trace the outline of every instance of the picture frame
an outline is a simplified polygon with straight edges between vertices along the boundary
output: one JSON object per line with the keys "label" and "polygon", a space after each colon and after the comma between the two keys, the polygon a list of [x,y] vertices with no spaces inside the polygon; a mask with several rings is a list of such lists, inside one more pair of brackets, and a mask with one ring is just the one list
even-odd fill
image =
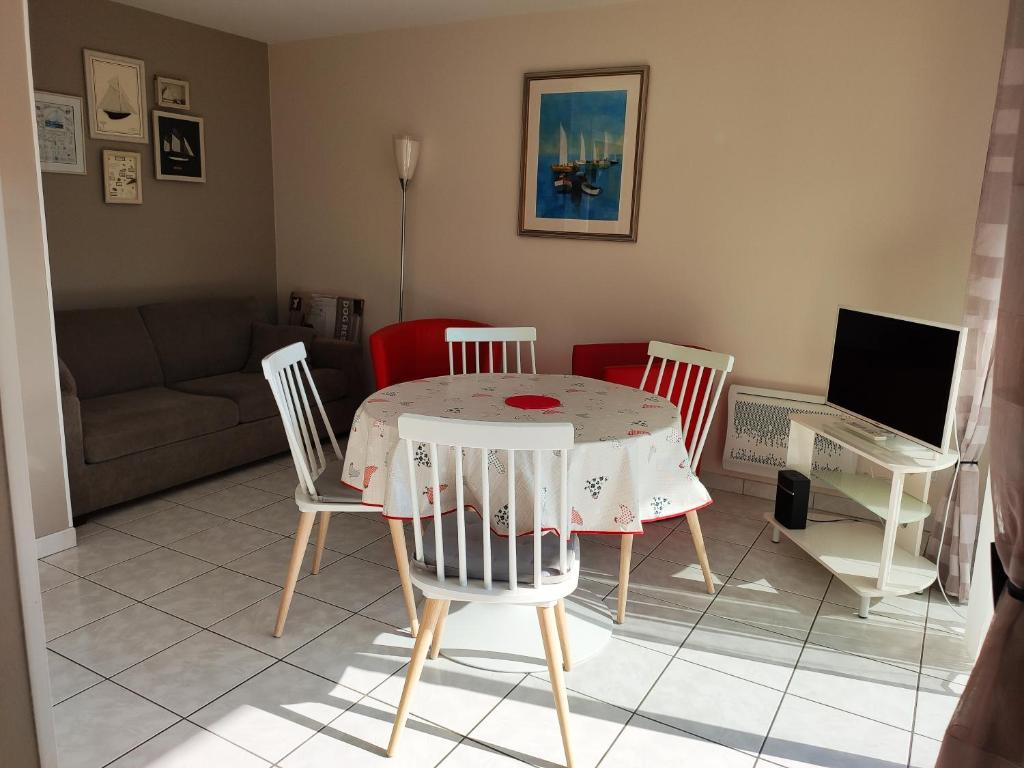
{"label": "picture frame", "polygon": [[90,138],[125,142],[148,143],[148,134],[145,67],[143,60],[87,49],[83,49],[90,132]]}
{"label": "picture frame", "polygon": [[86,175],[87,170],[84,135],[84,120],[83,101],[81,97],[35,90],[34,99],[40,166],[42,172]]}
{"label": "picture frame", "polygon": [[637,234],[646,114],[650,69],[646,64],[633,66],[535,72],[524,74],[518,234],[524,236],[636,242]]}
{"label": "picture frame", "polygon": [[206,183],[206,166],[204,124],[203,117],[153,110],[152,115],[152,123],[155,175],[158,180],[167,180]]}
{"label": "picture frame", "polygon": [[115,149],[104,149],[102,153],[103,167],[104,202],[110,204],[139,204],[143,203],[142,190],[142,155],[138,152]]}
{"label": "picture frame", "polygon": [[155,104],[156,108],[186,110],[191,110],[190,97],[190,85],[188,81],[170,77],[157,75],[155,79]]}

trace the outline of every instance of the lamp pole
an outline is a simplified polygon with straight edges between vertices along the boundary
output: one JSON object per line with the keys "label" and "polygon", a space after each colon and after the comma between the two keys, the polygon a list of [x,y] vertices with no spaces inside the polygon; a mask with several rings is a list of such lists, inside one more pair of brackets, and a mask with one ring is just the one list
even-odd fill
{"label": "lamp pole", "polygon": [[400,261],[400,285],[398,315],[398,321],[402,323],[404,314],[404,299],[405,265],[406,227],[406,196],[408,183],[408,179],[399,179],[402,191],[401,214]]}
{"label": "lamp pole", "polygon": [[404,318],[404,298],[406,231],[407,189],[414,174],[418,159],[420,144],[419,139],[406,135],[394,135],[393,139],[395,158],[402,195],[401,210],[400,261],[400,275],[398,321],[402,322]]}

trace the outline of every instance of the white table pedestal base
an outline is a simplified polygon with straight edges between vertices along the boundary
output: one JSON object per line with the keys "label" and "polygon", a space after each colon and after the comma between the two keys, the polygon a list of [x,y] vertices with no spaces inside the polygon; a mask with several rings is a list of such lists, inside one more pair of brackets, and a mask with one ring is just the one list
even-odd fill
{"label": "white table pedestal base", "polygon": [[[443,629],[441,655],[453,661],[489,671],[523,673],[546,671],[547,667],[540,632],[536,608],[532,606],[482,603],[453,603]],[[585,603],[571,596],[566,599],[568,633],[573,667],[598,654],[610,640],[612,633],[612,616],[603,604]]]}

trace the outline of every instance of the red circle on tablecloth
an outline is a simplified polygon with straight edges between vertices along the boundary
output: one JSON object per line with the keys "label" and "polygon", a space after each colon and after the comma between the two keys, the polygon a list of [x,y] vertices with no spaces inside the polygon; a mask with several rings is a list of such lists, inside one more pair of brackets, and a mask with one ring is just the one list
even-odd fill
{"label": "red circle on tablecloth", "polygon": [[530,395],[528,394],[511,396],[505,399],[505,404],[515,408],[527,410],[536,410],[553,408],[561,406],[561,401],[553,397],[541,395]]}

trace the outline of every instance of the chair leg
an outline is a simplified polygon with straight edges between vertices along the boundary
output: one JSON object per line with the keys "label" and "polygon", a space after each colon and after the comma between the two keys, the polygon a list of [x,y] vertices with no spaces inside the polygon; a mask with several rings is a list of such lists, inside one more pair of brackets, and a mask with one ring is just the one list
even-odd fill
{"label": "chair leg", "polygon": [[573,768],[573,760],[569,729],[569,713],[567,696],[559,652],[555,639],[556,630],[555,626],[554,609],[550,607],[537,606],[537,610],[540,627],[556,710],[557,711],[567,768]]}
{"label": "chair leg", "polygon": [[700,526],[698,517],[696,511],[691,511],[686,516],[698,559],[704,578],[707,593],[714,594],[715,590],[713,579]]}
{"label": "chair leg", "polygon": [[410,577],[408,553],[406,547],[404,526],[401,520],[395,519],[388,519],[391,536],[404,599],[410,625],[410,632],[413,637],[417,637],[419,628],[413,589]]}
{"label": "chair leg", "polygon": [[571,670],[571,658],[569,642],[565,603],[564,599],[559,599],[555,606],[555,620],[560,643],[563,669],[567,672]]}
{"label": "chair leg", "polygon": [[625,619],[631,558],[631,553],[633,541],[633,535],[622,535],[620,545],[619,587],[616,623],[623,624]]}
{"label": "chair leg", "polygon": [[444,600],[435,626],[433,630],[433,638],[430,653],[430,659],[437,659],[441,645],[442,637],[444,626],[450,607],[450,600]]}
{"label": "chair leg", "polygon": [[331,512],[327,511],[322,511],[319,515],[319,520],[317,537],[314,558],[312,566],[312,574],[317,575],[320,570],[321,561],[331,516]]}
{"label": "chair leg", "polygon": [[300,512],[299,520],[291,556],[286,575],[284,590],[282,594],[273,636],[278,637],[282,636],[288,612],[310,536],[316,512]]}
{"label": "chair leg", "polygon": [[396,749],[398,740],[404,727],[408,714],[412,692],[419,679],[426,656],[430,648],[434,628],[438,620],[445,601],[432,599],[427,599],[425,609],[424,622],[416,639],[408,669],[405,683],[397,712],[395,718],[392,732],[387,751],[389,757],[393,756]]}

